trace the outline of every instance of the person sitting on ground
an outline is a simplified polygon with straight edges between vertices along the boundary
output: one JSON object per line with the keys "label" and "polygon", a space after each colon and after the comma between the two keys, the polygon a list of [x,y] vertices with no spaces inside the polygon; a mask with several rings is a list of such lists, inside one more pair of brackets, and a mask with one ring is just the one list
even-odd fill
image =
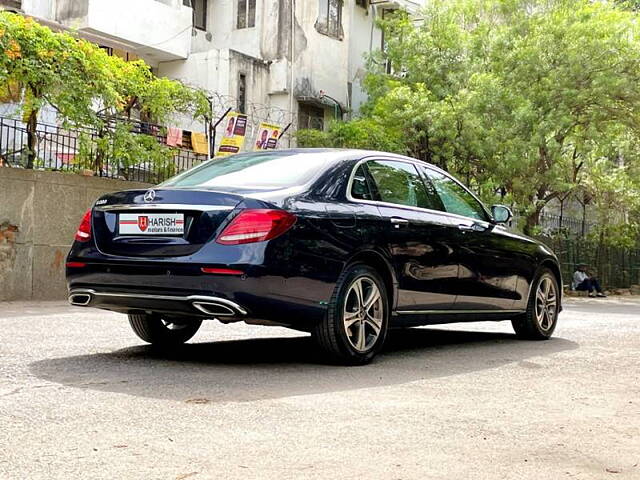
{"label": "person sitting on ground", "polygon": [[577,291],[585,291],[589,292],[589,297],[607,297],[603,292],[597,279],[588,273],[586,264],[579,264],[573,276],[573,289]]}

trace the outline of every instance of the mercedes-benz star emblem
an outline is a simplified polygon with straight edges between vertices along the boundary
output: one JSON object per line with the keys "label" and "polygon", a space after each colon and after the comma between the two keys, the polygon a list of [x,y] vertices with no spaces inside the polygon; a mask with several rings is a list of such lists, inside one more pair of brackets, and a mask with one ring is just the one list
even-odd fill
{"label": "mercedes-benz star emblem", "polygon": [[151,189],[144,194],[144,201],[147,202],[153,202],[156,196],[155,190]]}

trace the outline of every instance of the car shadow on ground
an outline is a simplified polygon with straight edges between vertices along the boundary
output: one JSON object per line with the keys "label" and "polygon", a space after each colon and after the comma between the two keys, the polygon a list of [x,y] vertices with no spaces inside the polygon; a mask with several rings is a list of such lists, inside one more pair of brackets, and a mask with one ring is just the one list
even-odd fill
{"label": "car shadow on ground", "polygon": [[[248,401],[385,386],[485,370],[534,357],[545,356],[579,347],[577,343],[557,337],[545,342],[518,341],[513,334],[446,330],[430,328],[391,330],[385,351],[370,365],[352,368],[325,364],[309,336],[268,338],[187,344],[171,354],[158,352],[149,346],[137,346],[110,352],[49,359],[32,363],[29,368],[33,374],[42,379],[72,387],[120,393],[151,398],[199,402]],[[523,362],[528,368],[538,368],[536,362]]]}

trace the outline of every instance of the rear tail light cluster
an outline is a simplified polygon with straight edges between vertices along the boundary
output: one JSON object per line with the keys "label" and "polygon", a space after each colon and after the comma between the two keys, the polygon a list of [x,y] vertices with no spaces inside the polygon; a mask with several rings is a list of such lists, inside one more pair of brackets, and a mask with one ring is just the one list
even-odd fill
{"label": "rear tail light cluster", "polygon": [[296,221],[296,216],[283,210],[261,209],[246,209],[237,215],[220,234],[216,240],[217,243],[225,245],[235,245],[251,243],[269,240],[274,238],[282,234],[292,227]]}
{"label": "rear tail light cluster", "polygon": [[77,230],[75,236],[75,240],[81,242],[85,242],[91,239],[91,219],[92,209],[88,209],[85,213]]}

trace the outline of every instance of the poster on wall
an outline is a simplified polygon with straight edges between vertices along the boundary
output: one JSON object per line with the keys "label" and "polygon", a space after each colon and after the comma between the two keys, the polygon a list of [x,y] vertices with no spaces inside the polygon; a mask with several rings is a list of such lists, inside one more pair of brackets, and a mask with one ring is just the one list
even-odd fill
{"label": "poster on wall", "polygon": [[282,130],[282,127],[278,125],[262,122],[259,127],[257,133],[256,141],[254,145],[254,151],[262,150],[275,149]]}
{"label": "poster on wall", "polygon": [[236,112],[228,112],[225,130],[218,149],[217,156],[226,156],[235,154],[239,152],[243,146],[246,133],[247,123],[247,115]]}

